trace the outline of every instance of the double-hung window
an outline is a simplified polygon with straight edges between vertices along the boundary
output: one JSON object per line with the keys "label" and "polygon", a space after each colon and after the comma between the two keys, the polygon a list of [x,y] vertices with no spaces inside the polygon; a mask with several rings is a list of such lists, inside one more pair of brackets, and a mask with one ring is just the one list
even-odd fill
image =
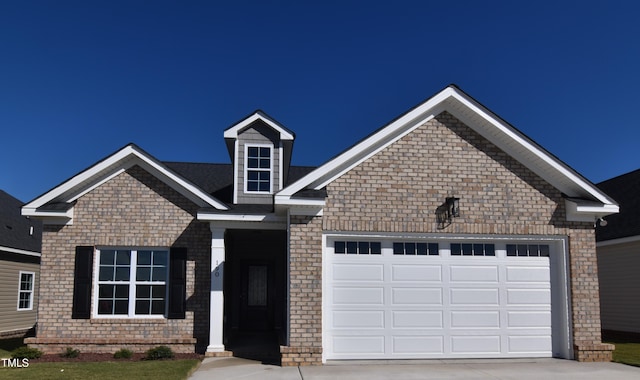
{"label": "double-hung window", "polygon": [[25,310],[32,310],[33,308],[34,285],[35,273],[33,272],[19,271],[19,282],[18,301],[17,310],[21,311]]}
{"label": "double-hung window", "polygon": [[271,179],[272,165],[271,152],[272,150],[270,146],[263,146],[259,145],[255,146],[246,146],[246,192],[258,192],[271,193]]}
{"label": "double-hung window", "polygon": [[99,316],[123,317],[162,316],[166,314],[167,300],[167,285],[169,254],[168,250],[154,249],[102,249],[98,251],[97,269],[98,273],[97,302],[95,313]]}

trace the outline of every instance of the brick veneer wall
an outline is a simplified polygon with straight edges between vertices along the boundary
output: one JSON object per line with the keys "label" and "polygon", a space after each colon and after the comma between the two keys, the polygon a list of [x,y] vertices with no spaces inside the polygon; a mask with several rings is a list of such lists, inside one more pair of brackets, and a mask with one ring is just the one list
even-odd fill
{"label": "brick veneer wall", "polygon": [[[177,352],[191,352],[204,350],[208,342],[209,316],[210,254],[211,235],[208,224],[195,221],[197,206],[138,166],[134,166],[78,199],[74,209],[73,225],[63,226],[45,226],[41,262],[41,288],[36,337],[27,339],[30,346],[52,353],[60,352],[67,347],[73,347],[85,352],[114,352],[121,348],[127,348],[139,352],[158,345],[169,345]],[[75,247],[80,245],[105,246],[132,246],[187,247],[187,311],[185,319],[71,319],[74,272]]]}
{"label": "brick veneer wall", "polygon": [[[572,324],[575,354],[577,360],[611,360],[612,345],[601,344],[595,240],[593,223],[566,222],[563,195],[541,178],[448,113],[444,112],[370,158],[327,186],[328,196],[322,219],[323,231],[394,232],[456,234],[546,235],[568,236],[570,256]],[[321,269],[316,260],[308,256],[314,254],[321,255],[320,230],[315,226],[320,218],[315,218],[306,229],[292,223],[291,233],[292,253],[305,258],[303,263],[307,268],[303,275],[319,280]],[[439,230],[434,212],[449,194],[460,198],[461,216],[445,229]],[[310,334],[303,340],[305,347],[321,347],[321,334]],[[296,306],[292,300],[292,325]],[[291,292],[299,292],[294,286],[292,273]],[[300,337],[292,326],[291,337]],[[292,271],[297,264],[292,261]]]}
{"label": "brick veneer wall", "polygon": [[289,345],[281,347],[282,366],[321,364],[322,360],[322,227],[321,217],[310,217],[292,216],[290,226],[290,264],[289,268],[290,278],[289,297],[290,307],[289,330]]}

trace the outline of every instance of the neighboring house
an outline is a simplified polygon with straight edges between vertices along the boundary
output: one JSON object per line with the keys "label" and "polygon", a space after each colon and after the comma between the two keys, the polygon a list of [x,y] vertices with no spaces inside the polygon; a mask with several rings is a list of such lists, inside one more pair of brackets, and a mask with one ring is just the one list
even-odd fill
{"label": "neighboring house", "polygon": [[40,271],[40,264],[42,233],[42,222],[21,215],[22,202],[0,189],[0,338],[16,337],[23,336],[36,324],[38,301],[38,290]]}
{"label": "neighboring house", "polygon": [[613,346],[601,343],[594,220],[619,211],[616,203],[597,187],[455,86],[449,86],[316,169],[291,166],[294,133],[258,110],[224,131],[231,165],[162,162],[132,143],[24,205],[22,213],[45,221],[42,262],[42,286],[38,334],[27,343],[50,353],[72,346],[84,351],[114,352],[123,346],[138,351],[162,344],[181,352],[206,351],[207,355],[228,355],[241,339],[248,344],[271,333],[277,338],[282,365],[319,364],[332,359],[386,359],[560,357],[585,361],[610,360]]}
{"label": "neighboring house", "polygon": [[613,197],[620,205],[620,213],[606,218],[606,226],[600,225],[596,230],[598,268],[600,287],[601,320],[603,333],[612,337],[622,334],[629,338],[640,338],[640,306],[638,299],[640,292],[640,218],[640,169],[602,182],[597,185],[600,189]]}

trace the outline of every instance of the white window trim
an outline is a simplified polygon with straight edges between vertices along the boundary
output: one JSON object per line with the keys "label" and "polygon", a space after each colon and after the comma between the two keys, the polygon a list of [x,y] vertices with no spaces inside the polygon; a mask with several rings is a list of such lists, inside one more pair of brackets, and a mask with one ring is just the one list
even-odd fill
{"label": "white window trim", "polygon": [[[93,296],[92,309],[92,318],[101,319],[167,319],[168,309],[169,280],[170,264],[170,249],[166,247],[100,247],[95,250],[95,255],[94,259],[92,289]],[[99,288],[100,283],[99,279],[100,253],[103,250],[126,250],[131,251],[132,255],[130,265],[130,278],[127,283],[129,286],[129,294],[128,315],[98,314]],[[136,283],[135,278],[135,269],[137,266],[137,252],[146,250],[167,251],[167,271],[164,283],[165,287],[165,312],[161,315],[141,315],[135,314],[135,286],[130,286]],[[145,282],[145,284],[154,285],[159,285],[163,283],[159,282]],[[132,277],[135,280],[131,281]]]}
{"label": "white window trim", "polygon": [[[273,194],[274,182],[273,170],[274,162],[274,154],[275,148],[273,144],[245,144],[244,149],[244,192],[248,194]],[[250,170],[263,171],[268,171],[270,176],[269,181],[270,185],[269,187],[269,191],[248,191],[248,174],[249,170],[248,165],[248,152],[249,148],[255,148],[253,147],[262,148],[270,148],[270,165],[268,169],[253,168]]]}
{"label": "white window trim", "polygon": [[[35,272],[29,271],[19,271],[18,284],[18,290],[17,311],[29,311],[33,310],[33,306],[35,287]],[[22,274],[31,274],[31,291],[26,291],[21,290]],[[25,292],[29,292],[29,308],[20,308],[20,295]]]}

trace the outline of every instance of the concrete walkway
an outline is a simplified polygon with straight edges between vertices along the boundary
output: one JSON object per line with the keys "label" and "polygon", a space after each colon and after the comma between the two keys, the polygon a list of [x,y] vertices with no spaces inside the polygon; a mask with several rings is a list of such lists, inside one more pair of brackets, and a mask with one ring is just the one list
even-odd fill
{"label": "concrete walkway", "polygon": [[552,359],[474,360],[425,360],[403,361],[364,361],[332,362],[323,366],[303,367],[282,367],[270,365],[264,365],[259,362],[240,358],[206,358],[189,379],[193,380],[236,379],[249,380],[253,379],[270,380],[274,379],[293,380],[343,380],[359,379],[366,380],[389,379],[399,380],[414,379],[495,379],[532,380],[568,379],[585,380],[611,380],[640,379],[640,368],[614,363],[580,363],[572,360]]}

